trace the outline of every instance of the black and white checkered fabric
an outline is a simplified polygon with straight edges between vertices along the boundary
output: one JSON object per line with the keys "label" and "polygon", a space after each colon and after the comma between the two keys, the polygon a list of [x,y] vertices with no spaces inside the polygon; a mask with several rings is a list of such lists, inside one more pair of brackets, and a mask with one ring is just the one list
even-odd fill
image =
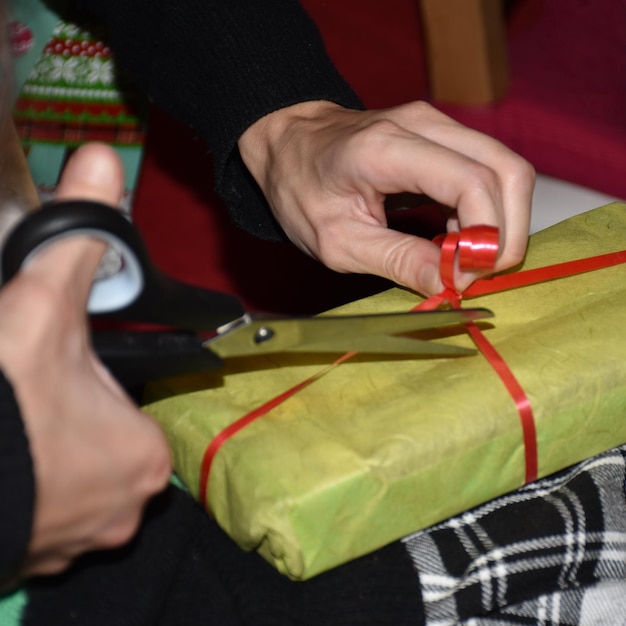
{"label": "black and white checkered fabric", "polygon": [[418,573],[423,597],[427,626],[459,624],[480,626],[515,625],[577,626],[583,624],[626,625],[626,445],[584,462],[556,475],[546,478],[429,529],[405,538],[404,543]]}

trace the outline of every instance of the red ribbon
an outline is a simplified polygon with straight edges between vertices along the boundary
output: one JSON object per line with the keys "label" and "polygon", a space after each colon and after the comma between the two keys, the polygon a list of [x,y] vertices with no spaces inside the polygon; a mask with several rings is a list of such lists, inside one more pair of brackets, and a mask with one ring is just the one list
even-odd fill
{"label": "red ribbon", "polygon": [[[486,226],[477,226],[465,229],[459,233],[449,233],[440,239],[442,250],[440,269],[444,290],[420,304],[414,310],[434,309],[446,302],[455,307],[460,307],[461,295],[455,288],[454,275],[457,258],[460,270],[489,270],[494,267],[498,250],[498,234],[496,229]],[[473,297],[543,282],[626,263],[626,250],[616,252],[535,269],[478,280],[462,293],[466,297]],[[475,324],[469,321],[465,326],[479,349],[493,367],[514,400],[521,422],[525,455],[525,482],[531,482],[538,477],[538,468],[536,432],[531,405],[523,390],[502,358]],[[199,484],[199,499],[208,511],[208,486],[212,464],[219,450],[233,436],[249,424],[270,411],[356,354],[349,351],[325,368],[248,413],[218,433],[206,449],[202,461]]]}
{"label": "red ribbon", "polygon": [[265,415],[277,406],[326,374],[335,367],[358,353],[349,351],[323,369],[248,413],[224,429],[214,437],[205,451],[201,467],[199,483],[199,496],[201,504],[208,510],[208,484],[212,465],[217,453],[224,443],[254,420]]}
{"label": "red ribbon", "polygon": [[[460,308],[462,294],[456,290],[454,278],[457,257],[460,270],[494,269],[498,251],[498,230],[488,226],[476,226],[464,229],[461,233],[448,233],[441,243],[441,262],[440,269],[444,290],[420,304],[413,310],[433,310],[446,301],[454,308]],[[538,461],[535,423],[531,405],[524,391],[503,359],[475,323],[469,322],[464,325],[476,345],[498,375],[514,401],[519,415],[522,428],[525,458],[525,482],[533,482],[538,476]]]}

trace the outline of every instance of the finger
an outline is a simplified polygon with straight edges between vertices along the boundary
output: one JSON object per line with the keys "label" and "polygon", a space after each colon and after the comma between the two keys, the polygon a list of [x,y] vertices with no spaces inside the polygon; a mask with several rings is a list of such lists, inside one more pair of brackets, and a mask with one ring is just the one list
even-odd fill
{"label": "finger", "polygon": [[113,149],[103,144],[93,143],[78,148],[68,161],[65,167],[57,189],[57,198],[65,200],[70,199],[85,199],[99,201],[116,207],[121,199],[124,181],[122,165],[119,158]]}
{"label": "finger", "polygon": [[[500,204],[496,203],[495,208],[502,213],[501,228],[501,251],[496,268],[507,267],[521,259],[525,251],[529,231],[532,197],[535,181],[534,168],[524,159],[497,140],[482,133],[464,126],[425,103],[412,103],[397,109],[398,119],[409,129],[436,143],[468,157],[489,168],[497,177],[500,190]],[[471,202],[471,198],[463,198],[463,202],[456,205],[459,210],[462,227],[482,223],[497,224],[490,222],[480,221],[487,218],[481,207]]]}
{"label": "finger", "polygon": [[[499,207],[501,200],[500,183],[496,172],[473,158],[423,137],[404,132],[371,151],[366,158],[361,157],[361,170],[358,174],[365,184],[370,184],[381,193],[387,194],[405,191],[424,193],[436,201],[457,209],[459,213],[464,206],[472,207],[471,222],[463,225],[486,224],[504,228],[504,216]],[[374,216],[378,213],[378,207],[367,207]]]}
{"label": "finger", "polygon": [[72,561],[59,558],[48,561],[43,561],[34,566],[25,568],[22,575],[26,578],[31,578],[41,576],[50,576],[60,574],[70,568],[71,562]]}
{"label": "finger", "polygon": [[[112,149],[102,144],[90,144],[80,148],[72,155],[65,168],[58,187],[57,198],[61,200],[74,199],[84,199],[98,201],[115,206],[119,203],[123,189],[123,170],[119,159]],[[72,284],[76,286],[75,292],[81,304],[86,301],[94,274],[106,247],[101,241],[84,237],[72,237],[60,241],[41,251],[27,269],[33,273],[43,274],[48,282],[60,285]]]}
{"label": "finger", "polygon": [[[446,146],[464,155],[472,157],[495,174],[498,195],[493,196],[495,210],[500,213],[501,247],[497,268],[507,267],[521,259],[525,251],[530,227],[531,205],[536,173],[530,164],[494,139],[472,130],[465,128],[449,137],[444,132],[442,138]],[[486,217],[482,207],[474,202],[471,194],[467,194],[458,201],[457,209],[461,226],[469,226],[487,222],[482,221]]]}
{"label": "finger", "polygon": [[[412,191],[426,194],[437,201],[456,208],[460,227],[484,224],[496,227],[500,233],[500,254],[496,268],[507,267],[521,260],[526,248],[530,216],[530,202],[534,180],[534,172],[523,159],[515,166],[508,164],[509,174],[505,177],[483,161],[498,161],[493,141],[489,138],[474,147],[474,152],[481,160],[475,158],[424,137],[405,132],[405,134],[396,133],[392,141],[387,141],[366,163],[362,178],[371,182],[377,190],[383,193],[396,193],[402,191]],[[483,136],[477,133],[471,132],[472,137]],[[505,156],[510,156],[510,151],[504,149]],[[378,211],[374,207],[372,215]]]}
{"label": "finger", "polygon": [[340,228],[334,228],[329,231],[335,239],[334,243],[327,236],[324,249],[319,259],[335,271],[377,275],[414,290],[424,295],[431,295],[440,291],[443,287],[440,278],[439,266],[440,260],[440,248],[431,241],[389,229],[382,225],[360,221],[344,220]]}
{"label": "finger", "polygon": [[28,578],[36,576],[46,576],[58,574],[68,569],[71,564],[72,559],[63,555],[46,555],[42,557],[29,558],[23,566],[21,576]]}

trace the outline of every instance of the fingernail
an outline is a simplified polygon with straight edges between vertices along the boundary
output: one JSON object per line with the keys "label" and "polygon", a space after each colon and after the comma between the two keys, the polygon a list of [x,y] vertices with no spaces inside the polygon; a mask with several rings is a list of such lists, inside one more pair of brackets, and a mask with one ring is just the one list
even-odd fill
{"label": "fingernail", "polygon": [[444,287],[443,283],[442,283],[438,266],[427,264],[421,266],[419,274],[419,284],[425,287],[420,291],[423,295],[430,296],[439,293]]}
{"label": "fingernail", "polygon": [[58,196],[63,198],[72,197],[91,198],[116,204],[119,200],[123,189],[123,172],[119,158],[112,149],[102,144],[90,144],[78,149],[69,160],[62,175],[58,190]]}

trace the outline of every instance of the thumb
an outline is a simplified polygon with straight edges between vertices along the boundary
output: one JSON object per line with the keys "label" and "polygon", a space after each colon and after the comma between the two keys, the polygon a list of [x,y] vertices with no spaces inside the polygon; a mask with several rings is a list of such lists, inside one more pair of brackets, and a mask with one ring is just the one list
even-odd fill
{"label": "thumb", "polygon": [[335,264],[335,270],[377,275],[409,288],[427,296],[439,292],[443,287],[441,282],[439,269],[440,259],[440,247],[426,239],[399,232],[382,225],[366,224],[352,224],[352,236],[343,238],[343,260]]}
{"label": "thumb", "polygon": [[117,206],[122,196],[124,180],[123,170],[119,157],[112,148],[103,144],[93,143],[81,147],[74,152],[65,167],[57,189],[57,196],[58,200],[77,199],[93,200],[112,205]]}
{"label": "thumb", "polygon": [[[78,149],[69,160],[63,172],[57,191],[57,200],[77,199],[97,201],[110,205],[117,206],[121,198],[124,180],[121,162],[114,150],[103,144],[88,144]],[[44,274],[47,283],[61,286],[72,285],[77,287],[72,291],[82,300],[86,301],[96,269],[106,248],[106,243],[84,236],[64,238],[41,251],[25,270],[32,274]]]}

